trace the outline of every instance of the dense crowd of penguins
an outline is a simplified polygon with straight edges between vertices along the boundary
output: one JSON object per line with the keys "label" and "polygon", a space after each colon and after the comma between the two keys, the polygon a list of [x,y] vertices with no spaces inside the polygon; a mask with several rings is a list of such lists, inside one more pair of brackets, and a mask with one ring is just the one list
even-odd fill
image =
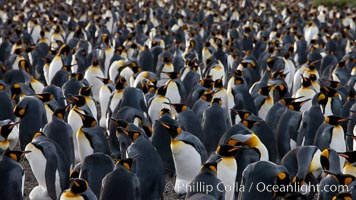
{"label": "dense crowd of penguins", "polygon": [[[0,8],[0,150],[0,200],[23,199],[24,195],[40,200],[99,199],[103,200],[162,199],[165,191],[167,176],[173,178],[174,185],[171,189],[180,197],[193,200],[226,199],[309,199],[316,198],[325,200],[356,199],[356,103],[356,12],[354,7],[339,8],[293,2],[284,4],[268,1],[189,1],[160,0],[156,1],[54,1],[27,0],[23,1],[5,1]],[[27,159],[38,184],[29,194],[24,194],[24,172],[21,163],[23,158]],[[281,188],[289,186],[289,190],[270,190],[254,186],[258,183]],[[347,186],[341,191],[338,186]],[[318,190],[311,186],[320,186]]]}

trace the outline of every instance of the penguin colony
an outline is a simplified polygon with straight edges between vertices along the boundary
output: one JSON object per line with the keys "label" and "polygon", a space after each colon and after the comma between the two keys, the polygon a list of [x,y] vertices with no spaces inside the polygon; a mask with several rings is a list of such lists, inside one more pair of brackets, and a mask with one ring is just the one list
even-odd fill
{"label": "penguin colony", "polygon": [[[281,4],[265,1],[70,1],[48,1],[3,1],[0,11],[1,36],[0,41],[0,200],[27,199],[36,200],[57,199],[64,200],[77,199],[100,200],[167,199],[166,190],[173,190],[177,198],[192,199],[246,200],[255,199],[356,199],[356,23],[356,11],[354,7],[334,8],[299,3]],[[26,194],[25,174],[22,166],[24,158],[27,160],[36,179],[36,185]],[[255,185],[266,186],[289,187],[289,190],[268,190]],[[173,182],[172,187],[167,188],[167,176]]]}

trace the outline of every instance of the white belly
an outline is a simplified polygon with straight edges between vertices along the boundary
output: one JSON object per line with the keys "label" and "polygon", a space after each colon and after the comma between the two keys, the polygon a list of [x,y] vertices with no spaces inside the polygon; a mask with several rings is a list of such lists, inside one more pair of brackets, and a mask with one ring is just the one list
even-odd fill
{"label": "white belly", "polygon": [[92,88],[93,97],[97,102],[99,99],[99,93],[100,89],[103,84],[103,82],[97,78],[95,77],[100,77],[100,78],[104,77],[104,74],[99,67],[92,67],[91,70],[89,68],[86,72],[84,76],[85,79],[88,80],[89,84],[93,85]]}
{"label": "white belly", "polygon": [[174,81],[171,81],[168,86],[167,88],[166,97],[167,98],[172,102],[170,103],[181,103],[181,97],[179,91],[179,89],[177,85]]}
{"label": "white belly", "polygon": [[224,183],[226,192],[225,195],[225,200],[234,200],[235,192],[235,186],[236,178],[237,166],[236,162],[234,158],[224,158],[218,163],[217,172],[217,177]]}
{"label": "white belly", "polygon": [[48,75],[49,81],[50,84],[53,78],[56,74],[62,67],[63,64],[60,56],[55,56],[55,57],[52,61],[49,66],[49,73]]}
{"label": "white belly", "polygon": [[176,180],[174,189],[177,194],[183,194],[187,192],[187,186],[195,177],[199,173],[201,165],[201,157],[199,153],[190,145],[188,145],[180,141],[174,141],[175,145],[171,144],[172,153],[176,171],[177,177],[176,175]]}
{"label": "white belly", "polygon": [[107,108],[110,98],[109,98],[111,93],[107,86],[105,85],[103,85],[100,90],[99,95],[99,99],[101,112],[100,127],[105,128],[106,128],[106,118]]}
{"label": "white belly", "polygon": [[26,157],[29,162],[32,171],[37,181],[40,186],[46,188],[45,173],[46,165],[47,161],[46,159],[40,150],[35,147],[32,143],[30,143],[26,146],[25,151],[31,151],[31,153],[26,154]]}
{"label": "white belly", "polygon": [[[73,133],[76,133],[80,127],[81,125],[82,127],[82,121],[78,114],[75,111],[71,110],[68,115],[68,125],[69,123],[73,130]],[[79,154],[77,139],[77,137],[73,137],[74,150],[75,156],[75,161],[78,162],[80,161]]]}
{"label": "white belly", "polygon": [[80,131],[82,130],[78,130],[76,135],[78,144],[78,148],[79,152],[80,161],[83,162],[86,156],[93,154],[94,152],[93,148],[90,146],[90,142],[88,140],[85,136],[83,132]]}
{"label": "white belly", "polygon": [[152,124],[154,122],[160,118],[160,112],[162,108],[166,108],[168,109],[171,107],[168,105],[164,103],[169,103],[169,102],[166,98],[162,97],[154,97],[154,98],[151,103],[148,110],[148,113],[151,119]]}
{"label": "white belly", "polygon": [[264,120],[265,120],[267,114],[270,109],[273,105],[273,104],[271,100],[267,100],[267,99],[265,100],[269,102],[266,102],[263,104],[258,112],[258,116]]}
{"label": "white belly", "polygon": [[[346,152],[346,143],[344,137],[344,132],[342,127],[341,126],[337,126],[332,129],[332,136],[330,144],[330,148],[334,149],[337,152]],[[340,165],[341,169],[343,168],[345,160],[345,158],[341,157],[340,158]]]}

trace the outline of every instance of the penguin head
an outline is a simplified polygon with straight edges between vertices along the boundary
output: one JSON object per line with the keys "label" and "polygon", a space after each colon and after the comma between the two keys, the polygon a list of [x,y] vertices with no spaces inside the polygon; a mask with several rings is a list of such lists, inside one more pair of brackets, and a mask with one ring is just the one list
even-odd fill
{"label": "penguin head", "polygon": [[110,42],[109,38],[110,39],[108,34],[102,34],[101,39],[101,40],[104,44],[109,45],[109,40]]}
{"label": "penguin head", "polygon": [[349,118],[345,118],[333,115],[328,115],[330,116],[326,116],[324,119],[325,122],[331,125],[332,125],[336,126],[341,124],[343,122],[350,120]]}
{"label": "penguin head", "polygon": [[80,172],[75,169],[73,169],[70,171],[69,178],[71,179],[75,178],[79,178],[80,173],[78,173]]}
{"label": "penguin head", "polygon": [[128,129],[129,125],[127,121],[123,119],[116,119],[112,117],[109,119],[113,121],[116,128],[121,128]]}
{"label": "penguin head", "polygon": [[334,89],[338,88],[342,86],[341,82],[332,80],[326,80],[326,82],[330,85],[328,86]]}
{"label": "penguin head", "polygon": [[302,86],[305,87],[310,87],[312,84],[311,79],[310,79],[306,77],[304,77],[301,73],[302,81]]}
{"label": "penguin head", "polygon": [[159,116],[161,117],[165,114],[169,114],[167,115],[172,116],[172,111],[170,109],[166,108],[162,108],[160,111]]}
{"label": "penguin head", "polygon": [[1,83],[0,84],[0,91],[6,90],[7,86],[5,84]]}
{"label": "penguin head", "polygon": [[19,61],[18,65],[19,69],[23,69],[24,70],[29,74],[30,74],[30,64],[27,60],[23,59]]}
{"label": "penguin head", "polygon": [[250,129],[255,126],[256,126],[261,123],[261,121],[257,121],[248,119],[242,119],[242,121],[241,121],[245,127],[249,128]]}
{"label": "penguin head", "polygon": [[284,98],[280,99],[280,103],[286,106],[287,106],[293,102],[303,97],[299,97],[297,98]]}
{"label": "penguin head", "polygon": [[62,107],[64,108],[58,108],[54,111],[52,115],[60,119],[64,120],[66,112],[66,107]]}
{"label": "penguin head", "polygon": [[95,77],[98,79],[102,81],[105,85],[110,83],[113,81],[111,79],[107,78]]}
{"label": "penguin head", "polygon": [[3,137],[6,141],[9,135],[12,131],[12,129],[20,122],[15,122],[17,123],[11,123],[4,125],[0,127],[0,136]]}
{"label": "penguin head", "polygon": [[339,156],[343,157],[350,163],[355,163],[356,161],[356,151],[351,151],[347,152],[341,152],[337,153],[339,154]]}
{"label": "penguin head", "polygon": [[223,77],[220,78],[215,80],[214,83],[214,88],[217,89],[223,88]]}
{"label": "penguin head", "polygon": [[115,88],[117,90],[121,90],[125,88],[128,84],[125,78],[121,76],[120,76],[116,79]]}
{"label": "penguin head", "polygon": [[143,133],[137,130],[129,130],[121,128],[122,131],[129,137],[132,142],[136,142],[134,141],[139,138],[142,134]]}
{"label": "penguin head", "polygon": [[351,193],[347,192],[341,192],[337,194],[332,197],[332,200],[351,200],[353,199]]}
{"label": "penguin head", "polygon": [[233,108],[231,109],[236,115],[237,113],[242,120],[243,120],[248,118],[251,114],[251,112],[247,110],[238,110]]}
{"label": "penguin head", "polygon": [[93,85],[92,85],[85,87],[81,87],[79,91],[79,94],[85,96],[91,96],[92,94],[92,89]]}
{"label": "penguin head", "polygon": [[291,110],[298,111],[300,111],[301,108],[304,103],[310,100],[311,99],[305,99],[307,100],[300,101],[296,101],[292,102],[286,106]]}
{"label": "penguin head", "polygon": [[97,122],[94,117],[87,115],[83,114],[77,109],[73,109],[80,117],[82,121],[83,125],[82,125],[84,128],[88,128],[93,127],[97,125]]}
{"label": "penguin head", "polygon": [[252,67],[256,67],[256,63],[252,60],[243,60],[242,62],[241,60],[241,65],[245,68]]}
{"label": "penguin head", "polygon": [[162,87],[157,88],[156,93],[156,95],[165,96],[167,91],[167,85],[163,85],[165,86],[160,86]]}
{"label": "penguin head", "polygon": [[326,149],[323,150],[321,154],[320,161],[320,162],[322,166],[323,170],[329,170],[330,166],[329,159],[330,152],[329,152],[330,150],[326,148]]}
{"label": "penguin head", "polygon": [[89,187],[88,182],[85,180],[81,178],[73,178],[70,180],[70,184],[69,188],[71,192],[77,195],[80,194],[84,193]]}
{"label": "penguin head", "polygon": [[70,98],[67,98],[68,103],[69,103],[78,107],[84,106],[86,103],[85,97],[81,95],[75,95]]}
{"label": "penguin head", "polygon": [[210,105],[217,104],[221,106],[222,105],[222,101],[221,98],[213,98],[210,103],[212,104]]}
{"label": "penguin head", "polygon": [[99,65],[99,61],[97,59],[93,59],[92,62],[92,66],[98,66]]}
{"label": "penguin head", "polygon": [[162,72],[165,74],[171,79],[175,79],[180,78],[181,74],[177,72]]}
{"label": "penguin head", "polygon": [[178,125],[177,121],[172,119],[172,121],[168,123],[169,122],[165,122],[158,120],[156,121],[158,122],[168,131],[171,136],[172,140],[173,139],[178,136],[182,132],[182,128]]}
{"label": "penguin head", "polygon": [[19,104],[17,104],[14,108],[14,112],[15,116],[20,117],[18,118],[22,118],[26,113],[26,106],[23,106]]}
{"label": "penguin head", "polygon": [[54,99],[54,98],[53,94],[46,92],[45,93],[39,94],[35,94],[35,96],[39,98],[41,101],[45,103],[46,102],[48,102]]}
{"label": "penguin head", "polygon": [[275,87],[275,85],[269,85],[271,86],[267,86],[259,88],[258,93],[265,96],[269,96],[270,91],[274,89]]}
{"label": "penguin head", "polygon": [[69,54],[70,52],[70,48],[67,44],[63,44],[60,49],[59,52],[60,55],[64,55],[65,56]]}
{"label": "penguin head", "polygon": [[272,71],[275,61],[276,61],[275,57],[269,57],[266,61],[266,63],[269,69]]}
{"label": "penguin head", "polygon": [[22,151],[13,150],[9,151],[5,151],[3,154],[3,156],[5,156],[9,157],[14,160],[18,162],[19,162],[24,158],[26,153],[30,153],[32,151]]}
{"label": "penguin head", "polygon": [[243,146],[245,145],[251,147],[256,147],[258,144],[260,142],[258,137],[251,131],[250,130],[250,134],[236,134],[232,136],[227,140],[227,144],[234,146]]}
{"label": "penguin head", "polygon": [[205,91],[201,97],[200,98],[205,101],[210,102],[212,101],[213,95],[216,93],[209,91]]}
{"label": "penguin head", "polygon": [[339,174],[339,173],[337,174],[327,170],[324,170],[325,173],[329,175],[334,176],[332,177],[338,181],[340,185],[349,185],[355,180],[355,176],[348,174],[341,174],[343,173]]}
{"label": "penguin head", "polygon": [[216,176],[217,172],[217,166],[218,162],[222,159],[220,159],[214,162],[209,162],[202,165],[200,171],[204,173],[210,173],[208,172],[212,173],[211,172],[215,174]]}
{"label": "penguin head", "polygon": [[180,113],[188,109],[188,106],[186,104],[178,103],[170,103],[164,102],[164,104],[167,104],[174,108],[177,112],[178,113]]}
{"label": "penguin head", "polygon": [[21,86],[19,83],[15,83],[11,88],[11,99],[14,100],[18,94],[19,95],[20,95],[22,91]]}
{"label": "penguin head", "polygon": [[216,150],[216,153],[221,156],[224,157],[234,157],[236,155],[237,151],[240,148],[238,147],[226,144],[222,144],[224,145],[219,145]]}
{"label": "penguin head", "polygon": [[120,159],[119,161],[116,162],[117,167],[119,165],[120,165],[127,169],[129,171],[131,171],[131,168],[134,161],[135,160],[140,156],[138,154],[133,157],[131,158]]}
{"label": "penguin head", "polygon": [[211,89],[212,89],[214,82],[213,80],[209,78],[205,78],[205,79],[200,80],[200,85],[206,88]]}

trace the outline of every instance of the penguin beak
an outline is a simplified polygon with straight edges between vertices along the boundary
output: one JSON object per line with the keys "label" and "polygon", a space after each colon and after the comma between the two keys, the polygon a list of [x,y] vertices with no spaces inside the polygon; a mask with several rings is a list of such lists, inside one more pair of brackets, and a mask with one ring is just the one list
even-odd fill
{"label": "penguin beak", "polygon": [[338,153],[339,155],[340,156],[346,159],[350,158],[349,157],[349,156],[343,153]]}
{"label": "penguin beak", "polygon": [[168,129],[171,127],[167,124],[159,120],[155,120],[157,121],[164,127]]}
{"label": "penguin beak", "polygon": [[338,120],[336,120],[340,123],[347,121],[352,119],[350,118],[342,118]]}

